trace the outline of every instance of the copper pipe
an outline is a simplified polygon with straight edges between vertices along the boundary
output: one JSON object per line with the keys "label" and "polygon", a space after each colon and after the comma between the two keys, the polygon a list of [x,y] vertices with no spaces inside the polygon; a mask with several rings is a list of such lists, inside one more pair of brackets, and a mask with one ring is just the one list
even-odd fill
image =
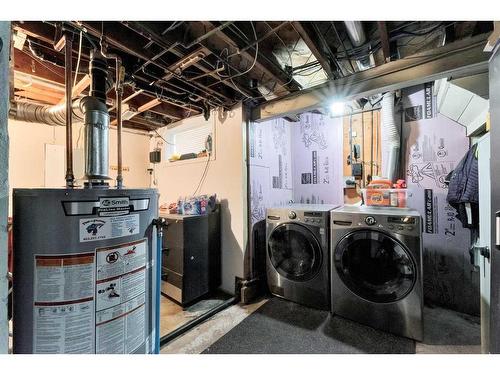
{"label": "copper pipe", "polygon": [[116,187],[120,190],[123,186],[123,176],[122,153],[122,108],[123,86],[124,74],[122,74],[122,61],[119,55],[106,52],[107,46],[104,36],[101,36],[101,53],[106,59],[115,59],[115,82],[116,104],[117,137],[117,168]]}
{"label": "copper pipe", "polygon": [[122,104],[123,88],[121,82],[121,60],[118,56],[116,59],[116,80],[115,84],[116,98],[116,103],[117,109],[116,113],[117,127],[117,162],[118,166],[116,181],[116,187],[120,189],[123,187],[123,178],[122,171],[123,173],[122,158]]}
{"label": "copper pipe", "polygon": [[73,37],[71,33],[66,33],[65,36],[65,89],[66,109],[65,113],[66,119],[66,176],[65,175],[66,183],[66,187],[70,188],[74,186],[75,177],[73,171],[73,156],[72,149],[73,145],[72,136],[72,45]]}

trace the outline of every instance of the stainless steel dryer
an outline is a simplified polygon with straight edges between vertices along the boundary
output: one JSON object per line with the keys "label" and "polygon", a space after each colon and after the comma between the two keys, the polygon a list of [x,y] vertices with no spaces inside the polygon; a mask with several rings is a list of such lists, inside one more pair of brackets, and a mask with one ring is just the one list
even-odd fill
{"label": "stainless steel dryer", "polygon": [[416,210],[393,208],[380,208],[344,206],[331,212],[331,291],[332,313],[392,333],[422,341],[423,337],[423,298],[421,218]]}
{"label": "stainless steel dryer", "polygon": [[266,224],[267,252],[266,266],[268,286],[272,294],[297,303],[324,310],[330,310],[329,223],[329,212],[337,206],[331,205],[290,205],[288,206],[268,209]]}

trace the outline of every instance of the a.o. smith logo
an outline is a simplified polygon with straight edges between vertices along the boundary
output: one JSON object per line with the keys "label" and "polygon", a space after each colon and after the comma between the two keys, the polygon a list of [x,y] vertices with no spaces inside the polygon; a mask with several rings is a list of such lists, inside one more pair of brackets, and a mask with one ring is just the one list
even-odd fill
{"label": "a.o. smith logo", "polygon": [[99,205],[98,212],[99,216],[116,216],[125,215],[129,213],[130,209],[130,203],[128,197],[107,197],[99,199]]}
{"label": "a.o. smith logo", "polygon": [[129,207],[129,199],[127,198],[101,198],[100,201],[100,206],[103,207]]}

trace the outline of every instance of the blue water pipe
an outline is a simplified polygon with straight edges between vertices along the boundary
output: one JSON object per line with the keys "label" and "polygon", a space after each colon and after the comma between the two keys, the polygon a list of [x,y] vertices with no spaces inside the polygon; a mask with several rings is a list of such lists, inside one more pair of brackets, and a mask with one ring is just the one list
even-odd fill
{"label": "blue water pipe", "polygon": [[155,342],[153,354],[159,354],[160,350],[160,316],[161,294],[161,285],[162,263],[162,246],[163,228],[159,227],[157,233],[157,242],[156,253],[157,251],[156,260],[157,258],[156,265],[157,270],[156,275],[156,304],[155,327]]}

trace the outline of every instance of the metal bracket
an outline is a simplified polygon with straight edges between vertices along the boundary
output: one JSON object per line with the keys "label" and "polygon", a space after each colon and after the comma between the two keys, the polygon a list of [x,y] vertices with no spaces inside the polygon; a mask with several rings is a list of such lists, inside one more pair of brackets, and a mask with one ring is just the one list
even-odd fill
{"label": "metal bracket", "polygon": [[479,246],[475,246],[472,248],[476,251],[479,251],[479,254],[488,259],[490,259],[491,254],[490,249],[488,246],[478,247]]}

